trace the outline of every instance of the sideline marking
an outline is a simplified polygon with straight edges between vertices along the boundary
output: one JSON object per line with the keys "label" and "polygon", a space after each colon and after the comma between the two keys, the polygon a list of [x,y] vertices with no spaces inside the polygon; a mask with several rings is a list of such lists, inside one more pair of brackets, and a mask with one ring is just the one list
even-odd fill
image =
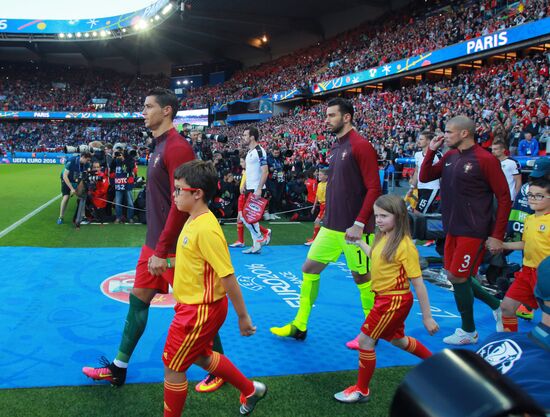
{"label": "sideline marking", "polygon": [[4,237],[7,234],[28,220],[53,203],[55,201],[61,197],[61,193],[44,204],[14,223],[12,225],[0,232],[0,238]]}

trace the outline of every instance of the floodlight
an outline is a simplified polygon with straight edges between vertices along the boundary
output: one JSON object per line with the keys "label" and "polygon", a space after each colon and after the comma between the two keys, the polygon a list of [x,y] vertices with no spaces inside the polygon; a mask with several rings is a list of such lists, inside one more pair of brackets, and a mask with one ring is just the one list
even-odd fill
{"label": "floodlight", "polygon": [[162,12],[163,16],[164,15],[168,14],[171,10],[173,6],[172,7],[172,3],[167,4],[163,9]]}

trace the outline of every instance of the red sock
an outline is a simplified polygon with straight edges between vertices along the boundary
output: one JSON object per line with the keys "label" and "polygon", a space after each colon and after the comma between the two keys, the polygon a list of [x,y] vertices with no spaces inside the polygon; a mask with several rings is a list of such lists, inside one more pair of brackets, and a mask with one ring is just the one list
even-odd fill
{"label": "red sock", "polygon": [[188,387],[187,381],[180,383],[170,383],[165,380],[164,383],[164,417],[181,417],[182,412],[184,407],[187,395]]}
{"label": "red sock", "polygon": [[212,353],[210,366],[205,370],[208,372],[223,379],[239,389],[244,396],[247,397],[253,394],[255,390],[254,386],[251,380],[247,379],[233,363],[225,356],[217,352]]}
{"label": "red sock", "polygon": [[242,222],[243,221],[238,220],[237,223],[237,224],[238,241],[244,243],[244,226]]}
{"label": "red sock", "polygon": [[511,317],[503,316],[502,319],[504,331],[511,332],[517,332],[518,330],[518,320],[516,316]]}
{"label": "red sock", "polygon": [[315,225],[314,228],[313,239],[312,237],[313,241],[316,237],[320,229],[320,225]]}
{"label": "red sock", "polygon": [[406,336],[408,340],[408,342],[407,346],[405,350],[422,359],[426,359],[432,356],[431,350],[430,352],[421,342],[416,339],[412,337]]}
{"label": "red sock", "polygon": [[359,368],[357,386],[361,392],[365,394],[368,393],[370,381],[374,372],[376,364],[376,355],[374,350],[367,350],[359,349]]}
{"label": "red sock", "polygon": [[268,229],[264,227],[260,224],[259,226],[260,228],[260,232],[263,234],[261,235],[266,235],[268,233]]}

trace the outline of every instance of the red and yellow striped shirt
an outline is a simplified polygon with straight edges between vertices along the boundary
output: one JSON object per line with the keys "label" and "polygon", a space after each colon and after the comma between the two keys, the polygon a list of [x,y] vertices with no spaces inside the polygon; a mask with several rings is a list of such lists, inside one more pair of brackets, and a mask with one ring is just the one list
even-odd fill
{"label": "red and yellow striped shirt", "polygon": [[234,273],[234,269],[232,265],[226,240],[215,216],[210,211],[192,220],[188,220],[184,226],[177,241],[174,283],[174,297],[178,303],[187,304],[206,304],[215,302],[225,296],[225,290],[221,282],[222,278]]}
{"label": "red and yellow striped shirt", "polygon": [[372,251],[371,256],[372,265],[371,270],[372,290],[378,293],[382,294],[390,292],[400,292],[407,293],[410,289],[409,278],[417,278],[422,275],[419,260],[418,252],[414,244],[410,238],[406,237],[401,241],[398,247],[393,261],[388,263],[382,258],[381,254],[388,239],[384,236]]}

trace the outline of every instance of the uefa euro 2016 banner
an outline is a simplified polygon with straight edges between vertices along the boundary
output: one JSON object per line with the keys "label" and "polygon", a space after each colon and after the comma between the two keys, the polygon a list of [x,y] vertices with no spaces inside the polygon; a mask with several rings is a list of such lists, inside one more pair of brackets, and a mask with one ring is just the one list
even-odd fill
{"label": "uefa euro 2016 banner", "polygon": [[[405,75],[407,72],[462,58],[466,59],[468,56],[532,39],[550,36],[550,17],[541,20],[502,30],[489,35],[480,37],[406,59],[392,62],[384,65],[359,72],[346,75],[323,82],[314,84],[311,88],[313,93],[321,93],[345,87],[349,87],[394,75],[401,74]],[[276,93],[271,96],[274,102],[287,100],[300,94],[299,89],[295,89]]]}
{"label": "uefa euro 2016 banner", "polygon": [[[76,18],[68,19],[46,19],[45,16],[36,16],[32,19],[6,18],[0,9],[0,33],[29,34],[54,34],[58,33],[73,34],[91,32],[96,32],[120,29],[132,26],[142,20],[148,21],[156,16],[158,12],[164,8],[169,2],[169,0],[159,0],[148,6],[148,7],[114,16],[93,18],[93,17],[84,18],[80,19]],[[32,14],[30,10],[28,14]]]}
{"label": "uefa euro 2016 banner", "polygon": [[71,154],[48,152],[17,152],[13,153],[10,153],[4,157],[0,157],[0,164],[64,164],[68,158],[77,154]]}
{"label": "uefa euro 2016 banner", "polygon": [[106,120],[129,119],[143,119],[143,115],[139,112],[120,112],[116,113],[102,112],[60,112],[38,111],[0,111],[0,119],[70,119],[93,120]]}
{"label": "uefa euro 2016 banner", "polygon": [[[0,156],[0,164],[64,164],[69,158],[79,154],[71,154],[51,152],[17,152],[13,153],[9,153],[5,156]],[[147,160],[143,157],[138,159],[138,165],[147,165]]]}

